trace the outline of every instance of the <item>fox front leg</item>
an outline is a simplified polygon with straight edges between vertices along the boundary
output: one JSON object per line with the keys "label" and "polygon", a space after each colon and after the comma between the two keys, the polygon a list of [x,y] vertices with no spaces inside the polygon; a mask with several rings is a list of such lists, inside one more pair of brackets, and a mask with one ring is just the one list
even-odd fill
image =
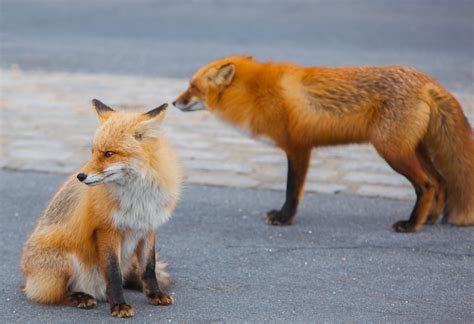
{"label": "fox front leg", "polygon": [[162,291],[157,280],[156,270],[155,268],[156,262],[155,239],[155,231],[151,231],[148,235],[144,249],[143,254],[145,263],[144,270],[142,276],[143,286],[143,290],[146,296],[149,303],[153,305],[171,305],[174,301],[172,297]]}
{"label": "fox front leg", "polygon": [[133,307],[125,302],[123,290],[123,282],[119,254],[121,246],[121,237],[118,235],[110,231],[98,231],[97,236],[100,267],[106,282],[106,296],[111,308],[111,315],[115,317],[125,318],[134,316],[134,311]]}
{"label": "fox front leg", "polygon": [[110,304],[111,310],[111,315],[117,317],[130,317],[134,316],[134,310],[132,306],[126,303],[124,298],[123,291],[122,275],[117,255],[111,254],[108,257],[108,278],[106,292],[107,298]]}
{"label": "fox front leg", "polygon": [[266,223],[273,225],[291,225],[297,212],[298,206],[303,197],[303,192],[305,180],[309,164],[311,153],[311,149],[300,149],[291,153],[287,153],[288,167],[286,194],[286,199],[280,210],[271,210],[266,215]]}

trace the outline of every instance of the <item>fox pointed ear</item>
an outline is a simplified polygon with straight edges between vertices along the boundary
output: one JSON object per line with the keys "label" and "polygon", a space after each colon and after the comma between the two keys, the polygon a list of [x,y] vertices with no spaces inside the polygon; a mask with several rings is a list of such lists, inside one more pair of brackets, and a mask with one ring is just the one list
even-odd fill
{"label": "fox pointed ear", "polygon": [[97,115],[98,118],[101,123],[108,119],[112,113],[116,112],[111,108],[100,101],[96,99],[94,99],[93,98],[92,103],[96,111]]}
{"label": "fox pointed ear", "polygon": [[164,118],[166,109],[169,104],[165,103],[160,106],[149,111],[142,115],[146,118],[140,124],[136,131],[135,130],[134,138],[140,141],[144,138],[155,138],[160,136],[161,130],[161,122]]}
{"label": "fox pointed ear", "polygon": [[232,63],[227,63],[218,68],[217,72],[214,76],[213,80],[216,85],[228,85],[231,83],[233,78],[235,74],[235,65]]}
{"label": "fox pointed ear", "polygon": [[161,120],[164,116],[164,113],[167,107],[168,107],[168,103],[164,103],[158,107],[151,110],[146,113],[144,113],[145,116],[151,119],[152,118],[154,118],[158,116],[159,116]]}

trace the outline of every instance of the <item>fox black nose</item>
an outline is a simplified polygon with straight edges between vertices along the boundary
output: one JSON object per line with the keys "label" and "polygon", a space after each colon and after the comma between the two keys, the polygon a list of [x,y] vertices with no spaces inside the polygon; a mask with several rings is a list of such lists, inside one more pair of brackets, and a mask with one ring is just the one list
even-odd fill
{"label": "fox black nose", "polygon": [[87,175],[83,173],[79,173],[78,175],[77,173],[77,179],[82,182],[83,181],[87,178]]}
{"label": "fox black nose", "polygon": [[177,100],[176,102],[176,100],[172,102],[172,105],[176,107]]}

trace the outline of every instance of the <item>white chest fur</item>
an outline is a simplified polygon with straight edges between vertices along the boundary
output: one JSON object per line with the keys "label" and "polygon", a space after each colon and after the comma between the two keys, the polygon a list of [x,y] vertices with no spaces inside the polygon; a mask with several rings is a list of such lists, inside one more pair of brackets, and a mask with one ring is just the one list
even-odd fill
{"label": "white chest fur", "polygon": [[[121,254],[122,270],[126,269],[131,259],[140,240],[146,240],[146,233],[141,232],[137,231],[130,231],[125,233],[121,243]],[[144,252],[146,251],[142,251],[142,253]]]}
{"label": "white chest fur", "polygon": [[163,223],[170,217],[170,213],[165,207],[170,197],[169,193],[160,188],[158,184],[147,177],[140,174],[134,174],[128,176],[124,183],[111,185],[111,192],[118,201],[118,206],[113,215],[114,225],[121,230],[130,230],[134,232],[144,233],[156,228]]}

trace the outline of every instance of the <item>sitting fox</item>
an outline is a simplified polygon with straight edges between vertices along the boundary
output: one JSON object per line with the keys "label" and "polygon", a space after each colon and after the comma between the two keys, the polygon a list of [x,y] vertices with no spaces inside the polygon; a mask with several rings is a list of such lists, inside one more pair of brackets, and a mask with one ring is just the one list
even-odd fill
{"label": "sitting fox", "polygon": [[23,248],[21,266],[26,279],[24,290],[28,298],[35,302],[49,304],[62,304],[83,308],[94,308],[98,301],[109,301],[111,308],[111,315],[119,317],[132,317],[135,310],[124,301],[123,286],[142,289],[151,305],[170,305],[174,300],[163,290],[169,280],[167,273],[155,268],[155,229],[168,219],[175,207],[180,194],[181,172],[175,153],[160,130],[167,103],[144,114],[117,112],[97,100],[93,100],[100,124],[94,138],[91,159],[76,176],[71,176],[54,196]]}
{"label": "sitting fox", "polygon": [[419,230],[425,222],[435,224],[444,210],[447,222],[458,225],[474,225],[474,143],[473,132],[457,100],[436,81],[412,68],[396,66],[380,67],[342,67],[338,68],[304,67],[289,64],[261,63],[249,57],[229,57],[212,62],[198,70],[192,78],[189,87],[172,103],[184,112],[206,108],[227,122],[248,131],[255,136],[262,136],[269,139],[286,153],[288,161],[286,200],[281,209],[267,212],[267,222],[274,225],[288,225],[292,223],[303,195],[303,188],[310,160],[311,150],[315,147],[353,143],[371,142],[377,151],[395,171],[405,176],[413,184],[417,197],[416,204],[408,220],[396,222],[392,227],[399,232],[414,232]]}

